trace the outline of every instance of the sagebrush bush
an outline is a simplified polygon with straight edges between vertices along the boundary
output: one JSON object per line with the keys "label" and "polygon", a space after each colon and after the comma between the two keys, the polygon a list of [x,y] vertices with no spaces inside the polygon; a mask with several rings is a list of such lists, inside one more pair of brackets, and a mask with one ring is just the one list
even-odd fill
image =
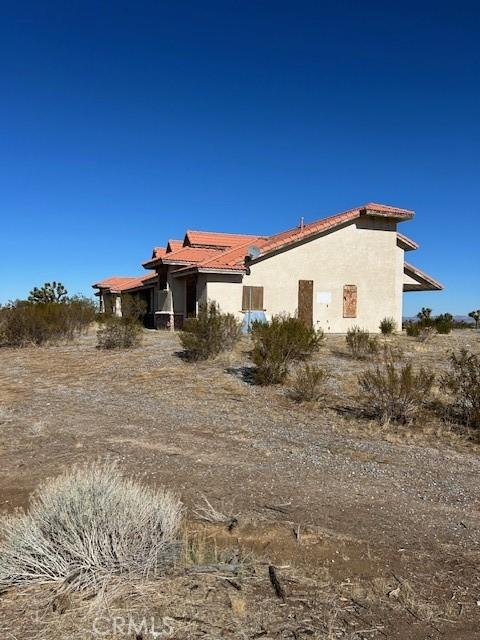
{"label": "sagebrush bush", "polygon": [[364,358],[370,355],[375,355],[378,351],[378,341],[375,337],[371,337],[368,331],[355,326],[347,331],[346,339],[346,343],[353,357],[358,358]]}
{"label": "sagebrush bush", "polygon": [[251,329],[251,334],[254,346],[251,355],[252,360],[255,365],[254,376],[254,381],[258,384],[266,385],[283,383],[286,378],[289,366],[292,362],[307,360],[319,346],[323,338],[323,332],[308,327],[297,318],[282,315],[272,317],[271,322],[253,322]]}
{"label": "sagebrush bush", "polygon": [[197,317],[187,319],[180,334],[180,339],[186,358],[193,361],[204,360],[215,357],[224,351],[231,351],[241,336],[241,323],[231,314],[222,313],[216,301],[200,304]]}
{"label": "sagebrush bush", "polygon": [[453,400],[451,411],[456,418],[468,426],[474,428],[480,428],[480,356],[469,352],[463,348],[458,354],[452,353],[449,359],[449,370],[442,378],[442,384],[449,392]]}
{"label": "sagebrush bush", "polygon": [[404,424],[412,422],[418,414],[429,395],[434,381],[435,376],[422,368],[415,373],[411,362],[399,362],[391,351],[386,350],[381,358],[374,367],[359,376],[358,381],[362,393],[360,399],[367,412],[384,424],[392,421]]}
{"label": "sagebrush bush", "polygon": [[420,326],[418,322],[413,322],[409,322],[405,324],[405,329],[407,336],[412,337],[418,337],[420,333]]}
{"label": "sagebrush bush", "polygon": [[329,374],[324,367],[314,364],[305,363],[296,369],[290,381],[289,390],[289,396],[298,402],[316,402],[324,398],[327,394],[327,383],[330,378]]}
{"label": "sagebrush bush", "polygon": [[394,319],[386,317],[387,318],[382,319],[379,326],[381,333],[385,335],[390,335],[394,333],[396,329],[396,323]]}
{"label": "sagebrush bush", "polygon": [[143,333],[143,327],[139,322],[126,318],[114,316],[110,316],[105,321],[101,327],[97,330],[97,347],[103,349],[124,349],[137,347],[141,344]]}
{"label": "sagebrush bush", "polygon": [[454,324],[453,316],[448,313],[439,315],[435,319],[435,328],[438,334],[450,334],[453,328]]}
{"label": "sagebrush bush", "polygon": [[131,577],[143,577],[160,573],[176,559],[178,552],[178,534],[182,513],[182,504],[170,491],[147,488],[130,479],[124,479],[114,464],[107,462],[74,467],[46,483],[31,497],[28,511],[0,519],[0,588],[33,583],[49,583],[63,590],[101,589],[112,576],[127,574]]}
{"label": "sagebrush bush", "polygon": [[70,340],[88,329],[89,325],[94,321],[96,312],[94,302],[85,298],[75,297],[63,302],[35,303],[27,301],[16,301],[8,304],[0,310],[0,344],[5,346],[22,347],[30,345],[36,345],[63,340]]}

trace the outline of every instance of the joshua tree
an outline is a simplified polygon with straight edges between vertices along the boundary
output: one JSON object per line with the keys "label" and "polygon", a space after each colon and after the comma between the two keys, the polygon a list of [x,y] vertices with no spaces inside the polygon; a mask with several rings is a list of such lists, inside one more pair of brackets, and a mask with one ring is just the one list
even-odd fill
{"label": "joshua tree", "polygon": [[40,288],[36,287],[29,293],[28,301],[34,303],[58,303],[66,300],[68,294],[66,289],[62,283],[54,281],[51,283],[47,282]]}
{"label": "joshua tree", "polygon": [[431,319],[432,309],[424,307],[423,307],[419,313],[417,314],[417,318],[422,321],[429,320]]}
{"label": "joshua tree", "polygon": [[475,327],[477,330],[479,325],[480,319],[480,309],[476,309],[478,310],[471,311],[468,315],[470,317],[474,319],[475,323]]}

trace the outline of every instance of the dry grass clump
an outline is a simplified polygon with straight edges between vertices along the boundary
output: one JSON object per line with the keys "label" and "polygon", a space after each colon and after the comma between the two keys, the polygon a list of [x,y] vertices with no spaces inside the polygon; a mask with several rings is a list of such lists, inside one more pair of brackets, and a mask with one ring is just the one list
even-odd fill
{"label": "dry grass clump", "polygon": [[450,369],[442,378],[442,382],[445,387],[450,393],[453,399],[453,404],[450,410],[454,416],[469,427],[480,429],[480,356],[469,352],[465,349],[461,349],[458,354],[452,353],[449,359]]}
{"label": "dry grass clump", "polygon": [[376,337],[371,337],[368,331],[355,326],[347,331],[346,339],[346,343],[353,357],[361,359],[371,355],[375,355],[378,351],[378,341]]}
{"label": "dry grass clump", "polygon": [[254,381],[259,385],[279,384],[283,383],[287,377],[289,365],[295,362],[308,360],[319,347],[323,338],[323,333],[305,325],[299,319],[289,316],[279,315],[273,317],[269,323],[253,322],[251,332],[254,345],[251,356],[256,367],[254,371]]}
{"label": "dry grass clump", "polygon": [[134,578],[143,578],[163,572],[176,558],[179,552],[178,534],[182,515],[182,504],[174,494],[165,490],[154,491],[120,475],[114,463],[107,462],[75,467],[41,486],[30,502],[28,511],[4,518],[0,523],[0,588],[26,584],[51,584],[60,592],[86,590],[98,592],[115,576],[123,575]]}
{"label": "dry grass clump", "polygon": [[330,376],[326,369],[316,364],[305,363],[297,369],[291,379],[290,386],[288,391],[291,398],[298,402],[317,402],[326,397],[327,391],[327,386]]}
{"label": "dry grass clump", "polygon": [[403,424],[411,423],[419,413],[430,393],[435,376],[429,373],[422,367],[416,373],[411,362],[404,362],[395,356],[394,352],[386,349],[374,367],[360,375],[358,380],[361,391],[361,401],[368,413],[377,418],[384,424],[394,421]]}
{"label": "dry grass clump", "polygon": [[223,314],[215,301],[199,305],[198,317],[187,319],[180,335],[180,339],[186,358],[192,361],[205,360],[215,357],[225,351],[231,351],[240,338],[241,334],[241,325],[232,314]]}
{"label": "dry grass clump", "polygon": [[138,321],[127,317],[122,317],[110,316],[105,321],[103,325],[97,332],[97,346],[101,349],[125,349],[138,347],[141,343],[143,330]]}

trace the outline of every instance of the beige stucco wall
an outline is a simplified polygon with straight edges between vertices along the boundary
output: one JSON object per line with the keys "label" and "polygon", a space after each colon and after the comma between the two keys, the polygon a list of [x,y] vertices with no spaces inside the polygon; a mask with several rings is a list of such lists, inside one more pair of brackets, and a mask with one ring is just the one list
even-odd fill
{"label": "beige stucco wall", "polygon": [[[402,316],[403,262],[403,250],[397,247],[396,223],[385,219],[362,219],[327,234],[251,264],[250,275],[245,275],[242,283],[237,276],[208,277],[207,292],[208,298],[217,301],[223,310],[241,315],[242,285],[264,286],[264,303],[266,312],[270,315],[285,312],[296,314],[298,304],[298,280],[314,280],[314,301],[313,306],[314,326],[322,328],[325,332],[344,333],[355,324],[372,332],[378,332],[381,319],[392,316],[400,327]],[[356,318],[343,318],[343,287],[346,283],[357,285],[358,301]],[[330,296],[330,303],[320,302],[318,294],[323,294],[323,298]]]}
{"label": "beige stucco wall", "polygon": [[245,279],[242,283],[242,274],[237,275],[235,274],[229,275],[225,274],[205,274],[207,278],[206,294],[209,300],[214,300],[218,302],[223,312],[228,313],[233,313],[239,317],[243,317],[241,312],[242,306],[242,292],[243,284],[247,284]]}
{"label": "beige stucco wall", "polygon": [[167,287],[171,290],[172,294],[173,302],[173,306],[176,313],[184,313],[185,311],[186,298],[185,289],[185,281],[182,279],[177,279],[173,277],[173,270],[169,268],[167,276]]}

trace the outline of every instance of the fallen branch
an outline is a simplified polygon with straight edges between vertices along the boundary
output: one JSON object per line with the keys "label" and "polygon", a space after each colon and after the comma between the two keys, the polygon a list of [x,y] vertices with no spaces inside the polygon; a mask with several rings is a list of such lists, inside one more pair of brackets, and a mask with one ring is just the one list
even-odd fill
{"label": "fallen branch", "polygon": [[278,598],[285,602],[286,598],[285,592],[283,587],[280,582],[275,568],[273,565],[269,565],[269,575],[270,581]]}

